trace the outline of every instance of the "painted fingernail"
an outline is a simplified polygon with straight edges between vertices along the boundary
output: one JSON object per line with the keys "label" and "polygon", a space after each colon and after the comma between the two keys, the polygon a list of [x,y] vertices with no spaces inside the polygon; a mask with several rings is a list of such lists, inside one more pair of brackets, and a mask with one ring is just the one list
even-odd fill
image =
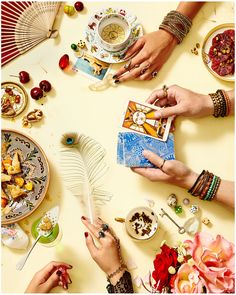
{"label": "painted fingernail", "polygon": [[73,268],[73,266],[71,265],[68,266],[71,268]]}
{"label": "painted fingernail", "polygon": [[124,53],[119,56],[121,57],[119,58],[124,59],[126,54]]}
{"label": "painted fingernail", "polygon": [[61,276],[62,272],[59,270],[57,270],[56,273],[57,276]]}
{"label": "painted fingernail", "polygon": [[86,239],[88,236],[88,232],[85,232],[84,234]]}
{"label": "painted fingernail", "polygon": [[119,78],[118,80],[117,78],[114,82],[114,83],[119,84],[120,82]]}
{"label": "painted fingernail", "polygon": [[69,282],[71,285],[72,281],[71,278]]}
{"label": "painted fingernail", "polygon": [[111,78],[115,79],[119,76],[115,75]]}
{"label": "painted fingernail", "polygon": [[84,216],[81,217],[82,220],[86,220],[86,217]]}

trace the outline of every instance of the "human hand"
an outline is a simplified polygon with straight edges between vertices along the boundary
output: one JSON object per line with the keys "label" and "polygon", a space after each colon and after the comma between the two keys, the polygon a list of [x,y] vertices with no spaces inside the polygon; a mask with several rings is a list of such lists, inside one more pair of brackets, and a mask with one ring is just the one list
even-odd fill
{"label": "human hand", "polygon": [[181,115],[187,117],[201,117],[206,116],[213,115],[214,111],[214,106],[212,100],[209,95],[205,95],[193,92],[189,90],[176,85],[173,85],[168,88],[167,92],[163,91],[163,89],[159,89],[154,91],[146,101],[148,103],[153,104],[159,107],[163,108],[155,112],[155,118],[157,119],[162,118],[166,118],[170,116]]}
{"label": "human hand", "polygon": [[145,177],[153,182],[163,182],[176,185],[183,188],[188,189],[192,186],[198,176],[198,174],[194,172],[186,166],[181,162],[176,160],[166,160],[166,161],[154,153],[145,149],[143,152],[144,157],[147,159],[158,168],[130,168],[135,172]]}
{"label": "human hand", "polygon": [[[102,230],[102,226],[106,223],[98,217],[94,224],[91,224],[88,218],[82,216],[81,220],[82,220],[83,224],[87,227],[90,232],[91,233],[85,232],[86,244],[91,256],[101,269],[108,275],[114,273],[120,267],[123,262],[122,261],[120,250],[119,239],[115,235],[113,231],[109,226],[108,230]],[[121,271],[115,276],[111,279],[111,283],[115,283],[122,275],[124,271]],[[99,239],[100,245],[97,247],[94,242],[94,237]],[[106,236],[99,238],[99,233],[101,230]]]}
{"label": "human hand", "polygon": [[61,266],[64,269],[71,269],[72,267],[71,265],[61,262],[51,262],[48,264],[42,269],[36,273],[26,289],[25,293],[49,293],[54,287],[59,286],[61,286],[65,289],[69,289],[67,285],[71,283],[71,280],[68,274],[68,278],[67,281],[64,285],[61,276],[62,272],[58,270]]}
{"label": "human hand", "polygon": [[114,76],[115,81],[123,82],[134,79],[139,80],[151,80],[154,74],[152,73],[158,72],[169,57],[177,44],[177,41],[175,37],[169,33],[163,30],[159,30],[145,35],[136,41],[127,51],[125,57],[126,60],[133,57],[127,64],[118,70]]}

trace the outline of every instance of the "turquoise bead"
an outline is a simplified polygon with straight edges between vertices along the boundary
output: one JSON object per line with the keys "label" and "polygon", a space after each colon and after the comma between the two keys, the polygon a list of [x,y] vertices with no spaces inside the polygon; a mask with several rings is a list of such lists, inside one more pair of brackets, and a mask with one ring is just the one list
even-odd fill
{"label": "turquoise bead", "polygon": [[181,214],[183,210],[182,207],[183,206],[175,206],[175,208],[174,209],[176,214]]}

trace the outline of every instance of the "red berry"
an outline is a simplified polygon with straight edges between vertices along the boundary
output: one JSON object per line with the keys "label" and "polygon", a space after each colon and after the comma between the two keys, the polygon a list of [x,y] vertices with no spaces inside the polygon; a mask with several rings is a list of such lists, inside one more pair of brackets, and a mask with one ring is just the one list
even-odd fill
{"label": "red berry", "polygon": [[61,69],[65,69],[69,64],[69,56],[66,54],[62,56],[59,61],[59,66]]}
{"label": "red berry", "polygon": [[39,87],[35,87],[31,89],[30,94],[33,99],[38,100],[43,97],[43,92]]}
{"label": "red berry", "polygon": [[25,71],[21,71],[20,73],[19,71],[19,76],[20,82],[24,84],[25,83],[29,82],[30,79],[29,74],[29,73]]}
{"label": "red berry", "polygon": [[16,95],[14,101],[16,101],[14,102],[18,104],[19,102],[20,104],[20,99],[21,99],[20,95]]}
{"label": "red berry", "polygon": [[46,80],[42,80],[39,84],[39,87],[45,92],[49,92],[51,89],[52,88],[50,82]]}
{"label": "red berry", "polygon": [[74,6],[77,11],[82,11],[84,7],[83,3],[78,1],[78,2],[75,3]]}

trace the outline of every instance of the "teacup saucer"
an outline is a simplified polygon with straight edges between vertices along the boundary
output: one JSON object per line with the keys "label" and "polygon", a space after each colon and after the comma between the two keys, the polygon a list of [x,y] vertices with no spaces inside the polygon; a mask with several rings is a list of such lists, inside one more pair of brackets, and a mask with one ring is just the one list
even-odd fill
{"label": "teacup saucer", "polygon": [[[85,41],[88,49],[91,54],[98,59],[104,62],[112,64],[124,62],[123,56],[127,49],[129,47],[138,39],[143,35],[143,30],[141,25],[137,21],[137,17],[129,13],[124,9],[120,8],[106,8],[99,11],[95,12],[89,20],[88,24],[85,30]],[[101,18],[110,14],[119,14],[123,16],[132,26],[131,31],[131,36],[128,45],[122,50],[115,52],[110,52],[104,49],[99,42],[96,30],[98,24]]]}

